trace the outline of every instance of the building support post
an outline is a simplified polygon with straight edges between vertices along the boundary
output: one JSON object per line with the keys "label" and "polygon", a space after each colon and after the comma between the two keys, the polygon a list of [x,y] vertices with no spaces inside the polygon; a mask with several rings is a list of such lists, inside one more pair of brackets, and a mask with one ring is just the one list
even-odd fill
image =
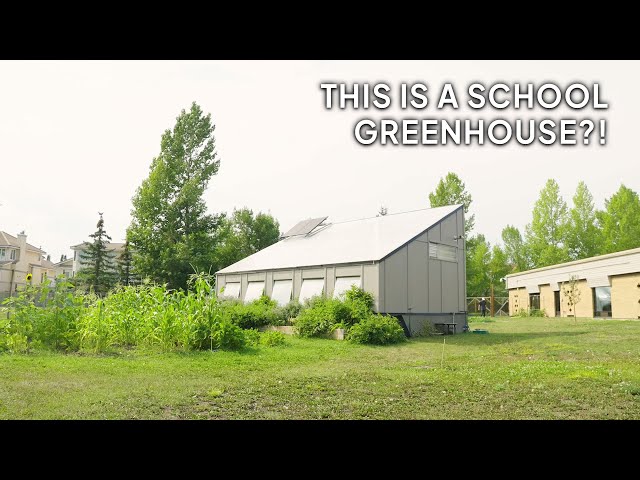
{"label": "building support post", "polygon": [[492,283],[491,288],[491,305],[490,316],[493,317],[494,317],[495,313],[494,302],[494,287]]}

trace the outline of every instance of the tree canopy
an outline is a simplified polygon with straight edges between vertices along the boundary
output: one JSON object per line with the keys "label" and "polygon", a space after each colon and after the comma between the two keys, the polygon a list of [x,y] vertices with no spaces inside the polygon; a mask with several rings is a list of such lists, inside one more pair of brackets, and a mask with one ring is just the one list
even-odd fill
{"label": "tree canopy", "polygon": [[569,211],[566,235],[566,243],[568,251],[568,255],[571,260],[575,260],[589,257],[597,255],[601,250],[601,232],[597,224],[596,213],[592,195],[585,183],[581,181],[578,185],[573,200],[573,206]]}
{"label": "tree canopy", "polygon": [[189,275],[197,271],[214,269],[212,245],[215,241],[215,235],[221,216],[206,214],[206,205],[202,197],[212,176],[216,174],[220,165],[215,148],[214,127],[210,114],[204,115],[200,107],[194,102],[189,111],[182,110],[172,130],[166,130],[162,136],[160,154],[153,159],[148,177],[142,182],[133,199],[132,221],[127,232],[127,237],[134,251],[134,265],[138,274],[158,282],[167,284],[171,288],[186,288]]}
{"label": "tree canopy", "polygon": [[219,243],[215,253],[218,268],[223,268],[265,248],[278,241],[280,234],[278,221],[268,214],[260,213],[254,215],[253,211],[245,207],[234,211],[231,216],[222,220],[219,235]]}
{"label": "tree canopy", "polygon": [[533,263],[539,267],[563,262],[569,260],[568,250],[565,242],[568,222],[568,211],[566,203],[561,196],[557,182],[550,178],[542,190],[533,210],[531,223],[526,226],[525,235],[529,255]]}
{"label": "tree canopy", "polygon": [[608,253],[640,247],[640,199],[637,193],[624,185],[621,185],[618,191],[605,201],[605,210],[598,212],[597,216],[602,227],[602,253]]}
{"label": "tree canopy", "polygon": [[466,190],[465,184],[454,172],[449,172],[445,178],[441,178],[434,191],[428,194],[431,208],[455,204],[463,204],[465,215],[465,234],[467,235],[473,230],[475,222],[475,214],[469,215],[468,214],[472,201],[472,197]]}

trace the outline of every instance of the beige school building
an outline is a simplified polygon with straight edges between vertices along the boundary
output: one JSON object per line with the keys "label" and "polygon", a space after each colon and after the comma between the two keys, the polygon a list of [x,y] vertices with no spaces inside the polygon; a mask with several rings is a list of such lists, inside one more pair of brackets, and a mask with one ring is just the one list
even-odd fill
{"label": "beige school building", "polygon": [[[536,269],[509,275],[505,279],[509,295],[509,311],[511,315],[517,314],[520,310],[541,309],[550,317],[608,317],[622,319],[640,319],[640,248],[628,250]],[[563,291],[563,283],[568,282],[573,276],[578,279],[577,285],[580,292],[580,299],[573,309],[571,308]]]}

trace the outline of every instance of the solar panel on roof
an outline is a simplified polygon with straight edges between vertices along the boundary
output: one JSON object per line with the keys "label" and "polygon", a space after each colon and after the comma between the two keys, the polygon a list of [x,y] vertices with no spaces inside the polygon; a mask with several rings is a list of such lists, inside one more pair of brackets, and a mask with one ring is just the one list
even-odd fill
{"label": "solar panel on roof", "polygon": [[329,217],[327,216],[323,217],[315,218],[301,221],[285,233],[282,237],[287,237],[299,235],[305,235],[311,232],[325,220]]}

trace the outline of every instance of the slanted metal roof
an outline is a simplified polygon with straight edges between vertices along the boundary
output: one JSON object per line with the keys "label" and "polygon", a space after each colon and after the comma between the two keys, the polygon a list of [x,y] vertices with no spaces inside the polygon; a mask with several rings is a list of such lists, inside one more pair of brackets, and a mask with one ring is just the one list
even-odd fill
{"label": "slanted metal roof", "polygon": [[297,236],[286,238],[217,272],[222,274],[324,265],[378,261],[390,254],[441,221],[463,205],[447,206],[362,219],[331,224],[306,236]]}

